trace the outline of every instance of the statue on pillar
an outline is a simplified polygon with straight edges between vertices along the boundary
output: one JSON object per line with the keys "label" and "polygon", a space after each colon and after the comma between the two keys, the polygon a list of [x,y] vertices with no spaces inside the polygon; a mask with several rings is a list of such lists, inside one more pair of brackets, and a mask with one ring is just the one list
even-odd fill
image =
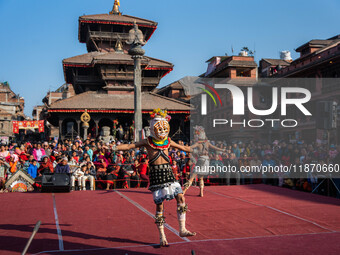
{"label": "statue on pillar", "polygon": [[99,137],[99,141],[103,141],[105,144],[109,143],[114,140],[114,137],[109,133],[111,133],[110,130],[111,128],[107,126],[103,126],[101,131],[101,135]]}
{"label": "statue on pillar", "polygon": [[86,108],[85,111],[81,116],[82,126],[84,130],[84,140],[86,140],[88,135],[87,132],[89,127],[89,123],[91,119],[90,115],[88,114]]}

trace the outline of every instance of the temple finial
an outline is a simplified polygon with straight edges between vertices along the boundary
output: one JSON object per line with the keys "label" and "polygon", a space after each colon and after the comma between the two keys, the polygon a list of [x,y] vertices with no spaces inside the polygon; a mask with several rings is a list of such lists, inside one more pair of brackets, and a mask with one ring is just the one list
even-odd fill
{"label": "temple finial", "polygon": [[119,9],[120,4],[120,0],[115,0],[113,8],[111,12],[109,13],[112,15],[121,15],[121,13]]}

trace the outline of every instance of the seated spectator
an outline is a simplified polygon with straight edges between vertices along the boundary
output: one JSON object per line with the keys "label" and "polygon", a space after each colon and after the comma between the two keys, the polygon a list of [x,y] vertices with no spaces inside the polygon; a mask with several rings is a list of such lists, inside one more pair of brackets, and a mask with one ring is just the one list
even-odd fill
{"label": "seated spectator", "polygon": [[229,185],[230,185],[230,180],[231,176],[235,177],[237,186],[238,185],[240,185],[240,174],[239,170],[238,161],[236,157],[235,153],[232,152],[229,157],[228,163],[229,164],[231,169],[233,167],[237,169],[237,171],[232,173],[230,172],[232,171],[227,171],[225,175],[226,179],[226,184]]}
{"label": "seated spectator", "polygon": [[8,177],[9,177],[15,173],[16,173],[17,169],[17,164],[19,162],[15,160],[14,154],[12,154],[11,156],[10,154],[9,162],[10,168],[10,172]]}
{"label": "seated spectator", "polygon": [[42,147],[45,151],[45,155],[49,157],[51,156],[52,150],[49,145],[48,142],[44,142],[42,146]]}
{"label": "seated spectator", "polygon": [[[264,161],[263,159],[262,166],[267,167],[273,166],[272,167],[276,166],[276,164],[275,160],[272,159],[272,154],[268,153],[269,154],[265,154]],[[267,173],[262,175],[263,177],[263,182],[266,183],[269,181],[271,184],[275,183],[274,176],[273,172],[267,172]]]}
{"label": "seated spectator", "polygon": [[9,152],[4,145],[1,145],[0,150],[0,157],[4,158],[4,159],[8,157],[9,157],[10,152],[9,154]]}
{"label": "seated spectator", "polygon": [[82,168],[78,167],[71,171],[71,191],[74,191],[75,189],[75,182],[77,179],[78,183],[79,190],[81,190],[82,180],[83,176],[84,177],[87,166],[86,168],[85,164]]}
{"label": "seated spectator", "polygon": [[54,171],[53,165],[48,156],[46,155],[42,157],[43,162],[41,163],[39,169],[38,167],[38,172],[39,176],[40,176],[47,173],[53,173]]}
{"label": "seated spectator", "polygon": [[[258,155],[255,153],[253,153],[252,156],[252,158],[249,163],[251,168],[252,170],[253,168],[253,178],[260,178],[261,176],[260,168],[261,164],[261,160],[258,159]],[[255,170],[256,168],[256,172]]]}
{"label": "seated spectator", "polygon": [[93,165],[92,167],[92,162],[88,162],[86,165],[82,165],[81,169],[82,168],[84,172],[84,175],[81,180],[82,182],[82,189],[85,190],[86,190],[86,181],[89,180],[90,182],[90,190],[94,190],[94,186],[96,174],[96,170],[95,169]]}
{"label": "seated spectator", "polygon": [[133,181],[131,182],[133,183],[129,183],[129,187],[133,188],[138,187],[139,187],[139,181],[140,179],[137,168],[139,164],[138,160],[136,160],[138,159],[134,160],[134,164],[132,166],[132,173],[130,172],[128,172],[130,180],[129,182]]}
{"label": "seated spectator", "polygon": [[42,160],[42,156],[46,155],[45,151],[42,147],[40,143],[39,143],[35,149],[33,149],[33,153],[32,153],[34,157],[34,158],[36,161],[40,161]]}
{"label": "seated spectator", "polygon": [[238,162],[240,170],[242,167],[242,172],[240,171],[240,176],[241,174],[242,180],[242,184],[245,184],[245,179],[246,177],[249,181],[249,183],[252,183],[253,174],[251,172],[247,172],[244,170],[249,169],[250,164],[247,153],[244,153],[241,158],[240,158]]}
{"label": "seated spectator", "polygon": [[70,166],[68,164],[68,159],[65,157],[60,160],[60,163],[57,164],[55,168],[54,173],[70,173]]}
{"label": "seated spectator", "polygon": [[224,164],[223,163],[221,160],[221,159],[220,155],[216,153],[213,157],[213,158],[210,163],[210,166],[214,168],[211,169],[214,169],[215,173],[212,173],[213,177],[217,178],[217,181],[215,178],[214,182],[219,181],[219,178],[223,179],[225,174],[224,172],[217,170],[219,169],[223,169]]}
{"label": "seated spectator", "polygon": [[91,160],[89,156],[85,156],[82,162],[80,163],[80,167],[83,165],[87,165],[89,162],[94,169],[95,167],[95,166],[93,162]]}
{"label": "seated spectator", "polygon": [[108,190],[110,189],[110,185],[113,184],[113,187],[116,188],[116,181],[114,180],[117,180],[119,175],[120,170],[120,166],[116,165],[112,165],[114,166],[109,166],[106,171],[104,175],[102,174],[100,177],[101,179],[106,181],[107,185],[106,190]]}
{"label": "seated spectator", "polygon": [[93,150],[89,148],[91,147],[89,145],[85,145],[84,152],[85,153],[89,155],[91,162],[93,158]]}
{"label": "seated spectator", "polygon": [[73,152],[71,156],[69,161],[69,165],[76,166],[80,165],[79,164],[79,159],[78,155],[76,151],[73,151]]}
{"label": "seated spectator", "polygon": [[105,174],[106,173],[108,164],[107,164],[103,158],[100,158],[97,165],[96,164],[97,171],[97,175]]}
{"label": "seated spectator", "polygon": [[33,160],[32,161],[28,168],[27,172],[34,180],[37,176],[37,162],[35,159]]}

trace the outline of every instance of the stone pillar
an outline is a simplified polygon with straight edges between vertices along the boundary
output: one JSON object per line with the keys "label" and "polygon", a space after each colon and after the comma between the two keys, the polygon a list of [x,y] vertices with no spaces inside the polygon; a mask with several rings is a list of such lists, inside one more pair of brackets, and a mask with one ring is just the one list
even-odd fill
{"label": "stone pillar", "polygon": [[62,127],[63,119],[59,119],[59,139],[62,139]]}
{"label": "stone pillar", "polygon": [[135,141],[137,142],[141,140],[142,122],[142,98],[141,91],[142,81],[142,77],[141,72],[142,74],[141,65],[141,61],[142,57],[137,55],[135,55],[134,57],[133,55],[134,63],[134,114],[135,134]]}
{"label": "stone pillar", "polygon": [[96,132],[96,139],[98,136],[99,132],[98,128],[99,130],[99,120],[94,120],[95,124]]}
{"label": "stone pillar", "polygon": [[129,39],[127,43],[132,45],[128,53],[131,55],[134,60],[134,109],[135,115],[134,113],[135,136],[135,142],[141,141],[142,121],[142,97],[141,92],[142,80],[141,61],[146,51],[142,47],[146,43],[144,40],[142,31],[138,29],[138,25],[134,21],[134,28],[129,31]]}
{"label": "stone pillar", "polygon": [[77,132],[80,137],[81,130],[80,126],[81,122],[80,120],[76,120],[77,126]]}
{"label": "stone pillar", "polygon": [[84,135],[83,139],[86,140],[88,135],[88,132],[89,124],[85,122],[82,124],[82,126],[84,130]]}

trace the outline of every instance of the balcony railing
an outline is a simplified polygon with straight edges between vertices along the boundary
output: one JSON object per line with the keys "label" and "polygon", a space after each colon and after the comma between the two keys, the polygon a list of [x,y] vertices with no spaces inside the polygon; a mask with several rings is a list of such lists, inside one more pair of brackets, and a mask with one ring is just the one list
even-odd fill
{"label": "balcony railing", "polygon": [[120,39],[124,41],[129,39],[129,35],[128,33],[124,33],[108,32],[94,31],[90,31],[89,34],[90,34],[90,38],[94,39],[109,40],[115,40]]}

